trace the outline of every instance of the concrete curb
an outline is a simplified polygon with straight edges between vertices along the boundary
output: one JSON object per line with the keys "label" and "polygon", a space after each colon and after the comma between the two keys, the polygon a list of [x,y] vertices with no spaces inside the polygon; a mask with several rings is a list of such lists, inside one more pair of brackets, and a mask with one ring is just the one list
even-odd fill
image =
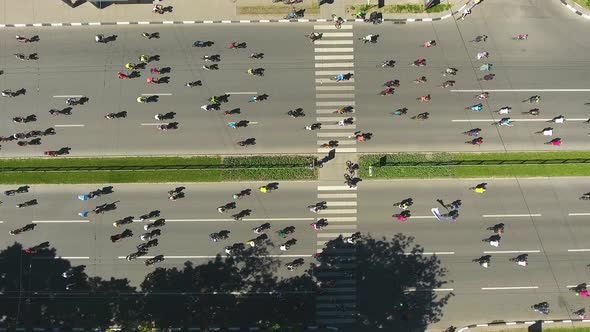
{"label": "concrete curb", "polygon": [[510,326],[527,325],[531,325],[539,322],[542,324],[547,324],[570,323],[590,323],[590,319],[563,319],[559,320],[546,320],[526,321],[500,322],[496,322],[484,324],[474,324],[458,329],[457,332],[467,331],[470,329],[480,328],[487,327]]}
{"label": "concrete curb", "polygon": [[[197,24],[234,24],[257,23],[323,23],[332,22],[332,19],[294,19],[290,20],[286,19],[259,19],[257,20],[207,20],[185,21],[137,21],[133,22],[129,21],[111,22],[76,22],[68,23],[64,22],[58,23],[34,23],[12,24],[0,24],[0,28],[52,27],[88,26],[102,26],[125,25],[180,25],[184,24],[188,25]],[[465,8],[466,3],[457,10],[440,17],[428,18],[415,18],[393,19],[383,19],[384,22],[391,22],[394,24],[403,24],[417,22],[429,22],[438,21],[450,18],[455,14],[459,13]],[[364,23],[363,19],[346,19],[345,22],[352,23]]]}
{"label": "concrete curb", "polygon": [[574,13],[586,19],[590,19],[590,15],[588,15],[580,11],[573,6],[569,4],[566,0],[560,0],[561,3],[568,9]]}

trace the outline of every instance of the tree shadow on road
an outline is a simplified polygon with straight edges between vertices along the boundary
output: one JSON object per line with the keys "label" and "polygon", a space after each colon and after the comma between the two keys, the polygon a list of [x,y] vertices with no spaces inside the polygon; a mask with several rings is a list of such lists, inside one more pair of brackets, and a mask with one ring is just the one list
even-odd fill
{"label": "tree shadow on road", "polygon": [[356,261],[356,267],[353,275],[356,279],[356,313],[357,325],[349,331],[375,331],[379,329],[386,331],[425,331],[430,323],[434,323],[440,320],[442,308],[454,294],[450,293],[440,296],[431,289],[440,288],[446,283],[442,279],[447,271],[442,267],[438,257],[423,255],[424,249],[414,243],[414,238],[400,234],[396,234],[389,240],[385,238],[376,239],[369,235],[361,237],[356,244],[345,243],[341,238],[331,241],[327,244],[326,254],[319,256],[318,261],[328,270],[327,264],[336,269],[342,262],[342,255],[329,254],[332,249],[335,253],[339,249],[355,249]]}

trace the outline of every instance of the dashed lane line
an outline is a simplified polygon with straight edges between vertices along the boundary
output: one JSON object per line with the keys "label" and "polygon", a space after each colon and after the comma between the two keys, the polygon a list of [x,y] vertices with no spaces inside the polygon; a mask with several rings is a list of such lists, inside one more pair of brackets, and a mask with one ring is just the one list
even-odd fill
{"label": "dashed lane line", "polygon": [[590,213],[568,213],[568,216],[590,216]]}
{"label": "dashed lane line", "polygon": [[[314,221],[316,218],[308,217],[303,217],[299,218],[243,218],[242,221]],[[231,221],[236,221],[232,218],[201,218],[199,219],[164,219],[168,222],[209,222],[224,221],[222,222]],[[145,222],[152,222],[157,219],[149,219]],[[138,219],[134,219],[133,222],[142,222]]]}
{"label": "dashed lane line", "polygon": [[482,253],[487,254],[513,254],[532,253],[540,253],[540,250],[515,250],[511,251],[485,251]]}
{"label": "dashed lane line", "polygon": [[427,292],[431,291],[436,292],[450,292],[454,290],[453,288],[435,288],[431,289],[427,288],[419,288],[411,287],[406,289],[407,292]]}
{"label": "dashed lane line", "polygon": [[[281,255],[257,255],[253,256],[248,254],[248,257],[263,258],[305,258],[313,256],[308,254],[304,255],[296,255],[285,254]],[[219,256],[215,256],[172,256],[164,255],[164,259],[213,259]],[[227,258],[239,256],[239,255],[227,256],[229,255],[218,255],[222,258]],[[142,256],[137,259],[147,259],[152,258],[155,256]],[[118,256],[117,259],[126,259],[126,256]]]}
{"label": "dashed lane line", "polygon": [[88,220],[33,220],[32,223],[87,223],[90,221]]}
{"label": "dashed lane line", "polygon": [[481,290],[516,290],[533,289],[537,289],[540,287],[536,286],[522,286],[512,287],[508,286],[510,287],[482,287]]}
{"label": "dashed lane line", "polygon": [[495,215],[482,215],[483,218],[488,218],[507,217],[540,217],[543,215],[539,214],[499,214]]}

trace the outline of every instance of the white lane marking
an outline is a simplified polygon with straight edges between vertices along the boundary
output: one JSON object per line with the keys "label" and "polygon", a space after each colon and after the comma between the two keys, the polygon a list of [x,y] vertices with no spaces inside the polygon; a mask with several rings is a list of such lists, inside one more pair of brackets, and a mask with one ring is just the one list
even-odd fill
{"label": "white lane marking", "polygon": [[26,24],[14,24],[14,27],[26,27]]}
{"label": "white lane marking", "polygon": [[334,214],[356,214],[358,210],[354,209],[327,209],[325,210],[319,210],[317,214],[321,215],[325,215],[325,214],[329,215]]}
{"label": "white lane marking", "polygon": [[483,218],[487,218],[506,217],[540,217],[543,215],[539,214],[500,214],[496,215],[482,215]]}
{"label": "white lane marking", "polygon": [[56,27],[63,26],[63,23],[51,23],[49,24],[53,27]]}
{"label": "white lane marking", "polygon": [[195,21],[183,21],[183,24],[194,24],[197,22]]}
{"label": "white lane marking", "polygon": [[[490,92],[535,92],[539,91],[544,92],[590,92],[590,89],[485,89],[485,91]],[[464,90],[459,89],[455,90],[454,89],[449,91],[454,92],[480,92],[483,90],[477,89],[462,89]]]}
{"label": "white lane marking", "polygon": [[141,22],[137,22],[139,26],[140,25],[148,25],[151,23],[147,21],[139,21]]}
{"label": "white lane marking", "polygon": [[318,68],[332,68],[345,67],[347,68],[354,67],[354,63],[350,62],[346,63],[315,63],[315,67]]}
{"label": "white lane marking", "polygon": [[569,249],[566,251],[571,252],[590,252],[590,249]]}
{"label": "white lane marking", "polygon": [[353,52],[353,48],[316,48],[313,50],[317,53],[351,53]]}
{"label": "white lane marking", "polygon": [[320,107],[327,106],[353,106],[355,105],[355,101],[350,100],[347,100],[343,101],[330,101],[316,102],[316,106]]}
{"label": "white lane marking", "polygon": [[319,99],[328,99],[326,98],[333,99],[344,99],[351,98],[351,99],[355,97],[355,94],[335,94],[323,93],[321,94],[316,94],[316,98]]}
{"label": "white lane marking", "polygon": [[407,256],[412,255],[453,255],[456,253],[454,252],[424,252],[420,253],[420,252],[413,253],[409,252],[411,253],[405,253],[403,254]]}
{"label": "white lane marking", "polygon": [[356,129],[356,125],[354,125],[340,126],[336,124],[332,125],[324,125],[323,123],[321,130],[345,130]]}
{"label": "white lane marking", "polygon": [[353,198],[357,198],[357,194],[355,193],[332,193],[328,194],[318,194],[317,197],[319,199],[325,198],[326,199],[343,198],[348,199]]}
{"label": "white lane marking", "polygon": [[[312,257],[312,255],[302,255],[287,254],[283,255],[267,255],[253,256],[249,255],[248,257],[264,258],[266,257],[281,258],[281,257],[288,258],[301,258]],[[165,255],[164,258],[167,259],[213,259],[219,256],[171,256]],[[142,256],[138,259],[145,259],[152,258],[155,256]],[[240,255],[233,256],[221,255],[218,257],[224,258],[235,257]],[[117,259],[126,259],[126,256],[118,256]]]}
{"label": "white lane marking", "polygon": [[256,95],[259,93],[257,92],[225,92],[225,94],[234,95]]}
{"label": "white lane marking", "polygon": [[344,237],[348,237],[352,235],[354,233],[348,232],[341,232],[339,233],[318,233],[317,236],[319,238],[337,238],[340,236]]}
{"label": "white lane marking", "polygon": [[331,206],[357,206],[357,202],[355,201],[327,201],[326,204],[328,207],[328,211]]}
{"label": "white lane marking", "polygon": [[[498,122],[491,119],[486,120],[484,119],[472,119],[474,120],[466,119],[453,119],[452,122],[489,122],[493,123],[494,122]],[[511,118],[511,121],[516,122],[549,122],[553,119],[517,119]],[[567,121],[586,121],[589,119],[587,118],[566,118]]]}
{"label": "white lane marking", "polygon": [[477,324],[476,327],[486,327],[489,325],[487,324]]}
{"label": "white lane marking", "polygon": [[53,98],[79,98],[84,97],[83,95],[54,95]]}
{"label": "white lane marking", "polygon": [[173,94],[171,93],[144,93],[146,94],[141,94],[141,96],[150,96],[154,95],[161,96],[170,96]]}
{"label": "white lane marking", "polygon": [[[303,217],[299,218],[244,218],[243,221],[314,221],[316,218],[308,217]],[[166,222],[201,222],[222,221],[234,221],[234,219],[228,218],[203,218],[199,219],[166,219]],[[144,222],[152,222],[156,219],[149,219]],[[142,222],[138,219],[134,219],[133,222]]]}
{"label": "white lane marking", "polygon": [[36,256],[31,257],[34,259],[67,259],[74,260],[81,259],[79,260],[86,259],[90,259],[90,257],[86,256],[58,256],[52,257]]}
{"label": "white lane marking", "polygon": [[536,286],[523,286],[519,287],[482,287],[481,290],[511,290],[528,289],[537,289],[540,287]]}
{"label": "white lane marking", "polygon": [[69,24],[71,24],[71,26],[82,26],[82,23],[80,22],[73,22]]}
{"label": "white lane marking", "polygon": [[[334,24],[330,24],[328,25],[314,25],[314,30],[337,30]],[[352,25],[342,24],[340,30],[350,30],[352,29]]]}
{"label": "white lane marking", "polygon": [[354,41],[352,40],[317,40],[313,43],[316,45],[353,45]]}
{"label": "white lane marking", "polygon": [[540,253],[540,250],[516,250],[512,251],[485,251],[482,253],[487,254],[510,254],[529,253]]}
{"label": "white lane marking", "polygon": [[354,55],[323,55],[319,56],[315,56],[315,60],[352,60],[354,59]]}
{"label": "white lane marking", "polygon": [[447,292],[455,290],[452,288],[436,288],[432,289],[422,288],[418,289],[414,287],[409,287],[411,288],[407,288],[406,291],[411,292],[419,292],[426,291],[443,292]]}
{"label": "white lane marking", "polygon": [[33,220],[32,223],[87,223],[90,221],[88,220]]}
{"label": "white lane marking", "polygon": [[4,222],[5,221],[0,221],[0,224],[3,224]]}
{"label": "white lane marking", "polygon": [[[352,132],[319,132],[321,133],[317,133],[317,137],[332,138],[344,137],[346,138],[354,135],[354,133]],[[349,129],[351,128],[346,128]]]}
{"label": "white lane marking", "polygon": [[568,216],[590,216],[590,213],[568,213]]}
{"label": "white lane marking", "polygon": [[322,38],[341,37],[353,37],[353,33],[351,32],[324,32],[326,33],[322,33]]}
{"label": "white lane marking", "polygon": [[337,70],[335,71],[315,71],[315,76],[330,75],[348,74],[346,73],[354,74],[354,71],[341,70]]}
{"label": "white lane marking", "polygon": [[123,21],[121,22],[116,22],[117,25],[128,25],[131,23],[127,21]]}
{"label": "white lane marking", "polygon": [[103,24],[100,22],[89,22],[88,25],[91,26],[99,26]]}
{"label": "white lane marking", "polygon": [[575,288],[579,286],[577,285],[568,285],[565,287],[570,288]]}
{"label": "white lane marking", "polygon": [[[340,145],[355,145],[358,143],[354,140],[349,140],[343,141],[339,140],[338,143]],[[329,140],[325,140],[321,141],[317,141],[318,145],[324,144],[329,142]]]}
{"label": "white lane marking", "polygon": [[435,219],[435,216],[433,215],[427,216],[429,215],[423,216],[416,216],[412,215],[411,217],[410,215],[410,219]]}
{"label": "white lane marking", "polygon": [[329,83],[338,84],[352,83],[356,82],[354,80],[354,78],[348,79],[350,80],[345,80],[338,82],[329,78],[316,78],[315,81],[315,83],[326,84],[331,84]]}
{"label": "white lane marking", "polygon": [[357,225],[342,225],[336,224],[338,225],[329,225],[324,228],[327,231],[336,231],[341,229],[346,230],[353,230],[357,229]]}
{"label": "white lane marking", "polygon": [[328,217],[328,222],[357,222],[357,218],[355,217]]}
{"label": "white lane marking", "polygon": [[[336,152],[345,153],[355,153],[357,152],[357,148],[342,148],[338,147],[334,149]],[[318,148],[317,152],[320,153],[327,153],[333,149],[331,148]]]}
{"label": "white lane marking", "polygon": [[[322,91],[333,90],[331,91],[337,90],[350,91],[354,91],[356,87],[352,86],[335,85],[333,86],[325,86],[321,85],[323,86],[316,86],[316,90],[318,91]],[[328,110],[331,112],[335,111],[337,109],[331,109],[333,110]]]}
{"label": "white lane marking", "polygon": [[54,125],[54,127],[83,127],[86,125],[82,124],[69,124],[65,125]]}

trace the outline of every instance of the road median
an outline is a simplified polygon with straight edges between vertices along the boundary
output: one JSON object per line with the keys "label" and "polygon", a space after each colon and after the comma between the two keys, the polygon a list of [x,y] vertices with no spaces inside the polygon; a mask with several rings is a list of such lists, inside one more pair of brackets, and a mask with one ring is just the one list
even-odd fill
{"label": "road median", "polygon": [[105,183],[157,183],[180,182],[208,182],[274,180],[309,180],[316,179],[317,174],[307,168],[313,157],[309,156],[257,156],[253,157],[152,157],[114,158],[69,158],[47,159],[0,159],[0,184],[62,184]]}
{"label": "road median", "polygon": [[505,177],[541,177],[590,176],[590,152],[541,152],[537,153],[531,152],[520,152],[516,153],[446,153],[412,154],[403,153],[397,154],[365,155],[359,159],[360,171],[358,175],[362,178],[391,179],[396,178],[482,178]]}

